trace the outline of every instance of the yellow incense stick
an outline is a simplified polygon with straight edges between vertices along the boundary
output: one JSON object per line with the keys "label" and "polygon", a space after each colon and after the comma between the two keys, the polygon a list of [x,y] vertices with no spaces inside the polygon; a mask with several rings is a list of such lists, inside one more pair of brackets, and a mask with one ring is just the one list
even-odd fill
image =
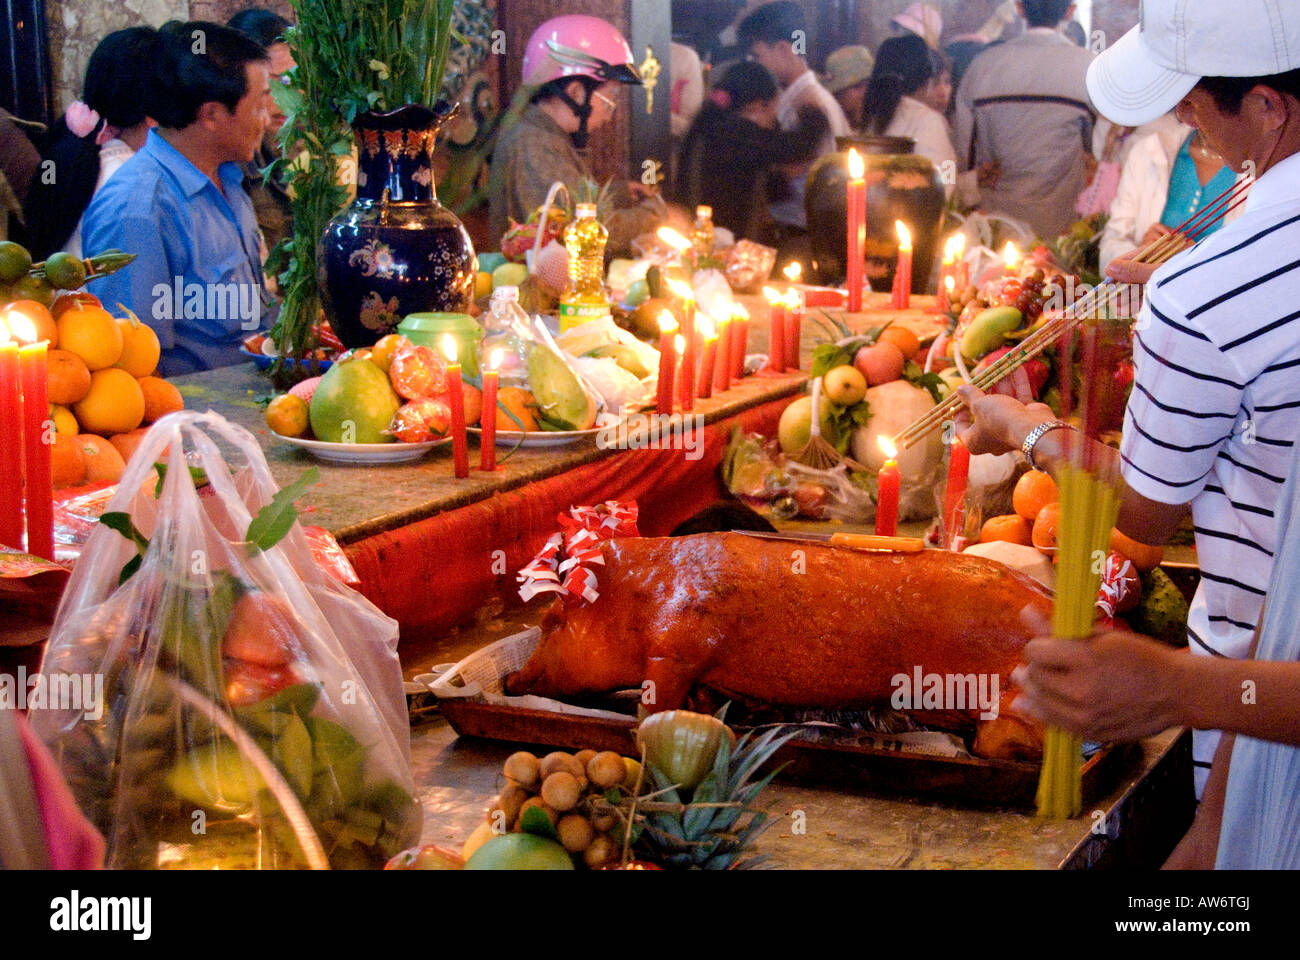
{"label": "yellow incense stick", "polygon": [[[1092,634],[1095,604],[1105,560],[1110,533],[1118,513],[1119,491],[1096,474],[1074,464],[1062,466],[1058,479],[1061,509],[1058,533],[1057,582],[1053,619],[1053,632],[1058,637],[1085,640]],[[1060,728],[1049,728],[1045,734],[1043,763],[1037,795],[1039,816],[1062,819],[1078,816],[1082,808],[1081,777],[1082,741]]]}

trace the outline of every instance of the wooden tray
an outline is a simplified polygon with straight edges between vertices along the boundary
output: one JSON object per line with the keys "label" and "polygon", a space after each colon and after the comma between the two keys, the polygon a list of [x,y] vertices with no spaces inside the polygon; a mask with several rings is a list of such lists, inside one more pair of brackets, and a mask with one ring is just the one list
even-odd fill
{"label": "wooden tray", "polygon": [[[940,757],[857,746],[796,740],[785,745],[776,755],[777,763],[788,763],[781,779],[852,789],[930,796],[972,805],[1034,809],[1040,765],[1022,762]],[[531,745],[580,749],[611,750],[635,757],[632,735],[636,722],[568,715],[542,710],[499,705],[469,698],[439,700],[439,709],[458,734]],[[1083,762],[1082,787],[1085,805],[1107,794],[1138,756],[1138,744],[1107,745]]]}

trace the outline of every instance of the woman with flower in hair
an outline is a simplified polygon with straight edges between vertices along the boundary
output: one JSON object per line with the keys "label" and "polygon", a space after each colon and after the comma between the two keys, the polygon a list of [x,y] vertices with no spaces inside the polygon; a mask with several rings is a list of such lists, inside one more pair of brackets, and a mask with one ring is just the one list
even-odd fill
{"label": "woman with flower in hair", "polygon": [[30,250],[40,260],[61,249],[81,257],[81,219],[94,194],[142,146],[154,122],[147,114],[147,104],[153,100],[158,84],[155,73],[158,47],[157,32],[149,27],[134,27],[112,32],[102,40],[91,55],[86,72],[81,101],[73,102],[53,127],[42,153],[56,176],[35,178],[25,203],[25,218],[30,230]]}
{"label": "woman with flower in hair", "polygon": [[811,106],[800,111],[798,127],[782,132],[776,121],[777,83],[767,70],[753,61],[733,63],[715,84],[684,140],[678,168],[677,198],[692,208],[701,204],[712,206],[714,224],[727,228],[737,236],[771,244],[776,236],[766,208],[774,190],[784,182],[769,175],[775,166],[807,162],[815,157],[829,125],[824,114]]}

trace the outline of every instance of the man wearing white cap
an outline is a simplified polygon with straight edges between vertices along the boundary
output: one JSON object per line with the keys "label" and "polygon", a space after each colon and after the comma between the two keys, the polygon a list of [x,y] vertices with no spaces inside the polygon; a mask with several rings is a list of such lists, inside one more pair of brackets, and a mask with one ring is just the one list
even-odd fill
{"label": "man wearing white cap", "polygon": [[[1111,274],[1123,280],[1149,280],[1135,339],[1136,381],[1127,409],[1120,455],[1126,487],[1118,527],[1138,541],[1162,544],[1191,505],[1202,580],[1188,618],[1192,658],[1172,659],[1140,638],[1122,632],[1080,647],[1055,639],[1029,645],[1023,682],[1030,707],[1050,722],[1113,739],[1135,739],[1177,723],[1244,734],[1238,741],[1196,731],[1194,753],[1204,797],[1196,822],[1171,863],[1209,866],[1248,866],[1300,867],[1300,811],[1293,798],[1300,781],[1300,751],[1263,740],[1300,744],[1300,731],[1278,717],[1300,713],[1300,677],[1292,664],[1233,664],[1251,652],[1253,631],[1260,623],[1257,660],[1300,661],[1300,598],[1293,578],[1300,562],[1299,477],[1284,489],[1300,434],[1300,115],[1300,9],[1288,0],[1145,0],[1139,25],[1097,59],[1088,74],[1088,89],[1098,109],[1116,123],[1136,126],[1172,109],[1233,169],[1256,175],[1242,216],[1153,271],[1130,260],[1112,264]],[[1022,443],[1031,461],[1052,470],[1062,462],[1064,426],[1023,406],[962,388],[976,425],[966,433],[977,453]],[[1280,539],[1279,518],[1289,527]]]}

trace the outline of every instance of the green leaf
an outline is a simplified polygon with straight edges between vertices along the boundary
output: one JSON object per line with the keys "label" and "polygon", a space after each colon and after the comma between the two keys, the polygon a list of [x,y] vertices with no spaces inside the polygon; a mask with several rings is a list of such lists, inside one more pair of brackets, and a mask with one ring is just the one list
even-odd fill
{"label": "green leaf", "polygon": [[306,471],[294,482],[276,493],[269,504],[262,508],[249,524],[246,539],[262,550],[268,550],[277,543],[289,532],[298,516],[294,501],[304,493],[307,487],[318,480],[319,470],[314,466]]}
{"label": "green leaf", "polygon": [[848,410],[851,421],[854,425],[859,427],[868,425],[872,417],[872,411],[869,403],[864,400],[853,406]]}
{"label": "green leaf", "polygon": [[134,543],[142,554],[149,547],[149,540],[142,535],[134,525],[129,515],[125,512],[114,511],[103,513],[99,519],[100,523],[118,532],[124,537]]}
{"label": "green leaf", "polygon": [[118,584],[120,586],[126,582],[141,566],[143,559],[143,554],[138,553],[123,566],[120,573]]}
{"label": "green leaf", "polygon": [[902,379],[930,393],[936,404],[941,402],[943,393],[943,382],[939,375],[933,372],[925,373],[921,367],[913,361],[908,361],[903,372]]}
{"label": "green leaf", "polygon": [[852,357],[847,350],[832,343],[821,343],[814,348],[810,373],[810,377],[820,377],[835,367],[848,365],[852,364]]}
{"label": "green leaf", "polygon": [[546,837],[552,840],[558,840],[558,834],[548,815],[540,807],[532,806],[523,811],[520,817],[520,829],[525,832]]}
{"label": "green leaf", "polygon": [[[167,464],[160,461],[154,464],[158,477],[154,493],[156,498],[161,497],[167,469]],[[196,487],[207,483],[206,474],[202,468],[189,465],[188,469]]]}

